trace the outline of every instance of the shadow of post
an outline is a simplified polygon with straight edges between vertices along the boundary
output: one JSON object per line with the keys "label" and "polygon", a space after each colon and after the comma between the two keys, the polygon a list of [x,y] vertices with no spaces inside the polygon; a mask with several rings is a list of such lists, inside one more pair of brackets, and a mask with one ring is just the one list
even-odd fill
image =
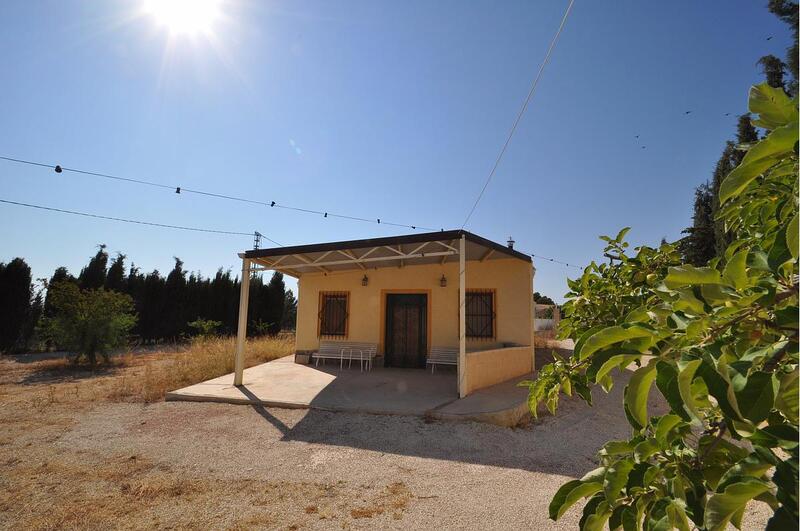
{"label": "shadow of post", "polygon": [[249,390],[246,386],[243,385],[236,388],[249,399],[254,402],[251,406],[253,410],[257,412],[260,416],[269,422],[285,435],[290,431],[290,428],[279,419],[270,413],[265,406],[257,403],[259,399],[253,392]]}

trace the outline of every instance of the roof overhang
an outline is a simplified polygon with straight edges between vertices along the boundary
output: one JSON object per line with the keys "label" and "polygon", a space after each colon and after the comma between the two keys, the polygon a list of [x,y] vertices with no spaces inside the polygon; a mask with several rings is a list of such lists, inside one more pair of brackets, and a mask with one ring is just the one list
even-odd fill
{"label": "roof overhang", "polygon": [[472,261],[482,261],[513,258],[531,263],[531,256],[463,230],[451,230],[389,237],[249,250],[239,255],[267,269],[277,270],[294,277],[299,277],[306,273],[326,273],[344,271],[431,264],[442,264],[458,261],[459,240],[463,234],[465,241],[465,259]]}

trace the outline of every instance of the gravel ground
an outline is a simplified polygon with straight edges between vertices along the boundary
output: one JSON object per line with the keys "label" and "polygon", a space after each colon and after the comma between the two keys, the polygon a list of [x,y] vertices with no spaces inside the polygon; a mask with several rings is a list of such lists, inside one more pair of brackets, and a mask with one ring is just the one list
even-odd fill
{"label": "gravel ground", "polygon": [[[547,519],[547,507],[554,492],[566,480],[580,476],[595,466],[594,453],[607,440],[626,437],[630,431],[620,408],[623,380],[609,395],[599,392],[592,409],[575,400],[565,400],[557,415],[522,428],[510,429],[475,423],[428,422],[412,417],[362,415],[217,404],[177,402],[146,404],[94,402],[84,406],[57,402],[32,408],[6,407],[0,420],[7,429],[0,439],[0,528],[64,528],[363,529],[576,529],[581,509],[575,506],[557,523]],[[744,518],[747,529],[763,528],[767,515],[758,505]],[[665,404],[654,401],[654,412],[663,412]],[[8,404],[10,394],[0,396]]]}

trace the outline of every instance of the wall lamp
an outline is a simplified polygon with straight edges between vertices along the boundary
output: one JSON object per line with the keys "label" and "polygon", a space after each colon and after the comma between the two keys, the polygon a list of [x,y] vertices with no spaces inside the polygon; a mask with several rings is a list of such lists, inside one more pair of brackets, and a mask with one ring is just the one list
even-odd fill
{"label": "wall lamp", "polygon": [[446,287],[447,285],[447,279],[443,273],[439,281],[439,283],[441,287]]}
{"label": "wall lamp", "polygon": [[368,286],[369,280],[368,276],[365,274],[361,280],[362,287],[363,286]]}

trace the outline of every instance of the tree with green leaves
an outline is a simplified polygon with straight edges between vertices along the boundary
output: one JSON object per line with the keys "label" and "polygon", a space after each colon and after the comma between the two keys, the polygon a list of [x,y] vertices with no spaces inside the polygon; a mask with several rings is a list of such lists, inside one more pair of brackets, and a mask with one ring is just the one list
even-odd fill
{"label": "tree with green leaves", "polygon": [[[769,133],[747,150],[740,164],[719,185],[720,216],[733,238],[723,254],[701,267],[683,263],[675,246],[637,247],[632,255],[624,239],[627,229],[606,240],[605,254],[614,257],[612,263],[590,264],[580,278],[570,281],[559,337],[576,341],[572,355],[544,366],[529,385],[531,411],[535,416],[540,402],[555,413],[560,393],[575,393],[590,403],[592,385],[609,390],[622,373],[629,374],[622,405],[633,433],[628,440],[610,441],[599,450],[598,467],[580,479],[569,481],[559,489],[548,508],[555,521],[574,504],[586,498],[580,525],[582,529],[680,529],[723,530],[730,524],[740,528],[748,502],[764,502],[774,511],[767,530],[798,529],[798,239],[798,99],[789,99],[784,91],[764,83],[751,89],[749,103],[755,124]],[[670,412],[650,417],[647,400],[654,387],[664,397]]]}
{"label": "tree with green leaves", "polygon": [[72,282],[60,282],[49,286],[49,295],[54,312],[52,317],[44,317],[41,329],[44,336],[75,354],[74,362],[85,359],[94,367],[99,355],[108,361],[111,350],[125,346],[129,332],[136,322],[136,318],[133,312],[133,302],[128,295],[103,289],[82,289]]}
{"label": "tree with green leaves", "polygon": [[548,296],[542,295],[538,292],[534,292],[533,297],[533,301],[538,304],[549,305],[555,305],[555,302]]}

